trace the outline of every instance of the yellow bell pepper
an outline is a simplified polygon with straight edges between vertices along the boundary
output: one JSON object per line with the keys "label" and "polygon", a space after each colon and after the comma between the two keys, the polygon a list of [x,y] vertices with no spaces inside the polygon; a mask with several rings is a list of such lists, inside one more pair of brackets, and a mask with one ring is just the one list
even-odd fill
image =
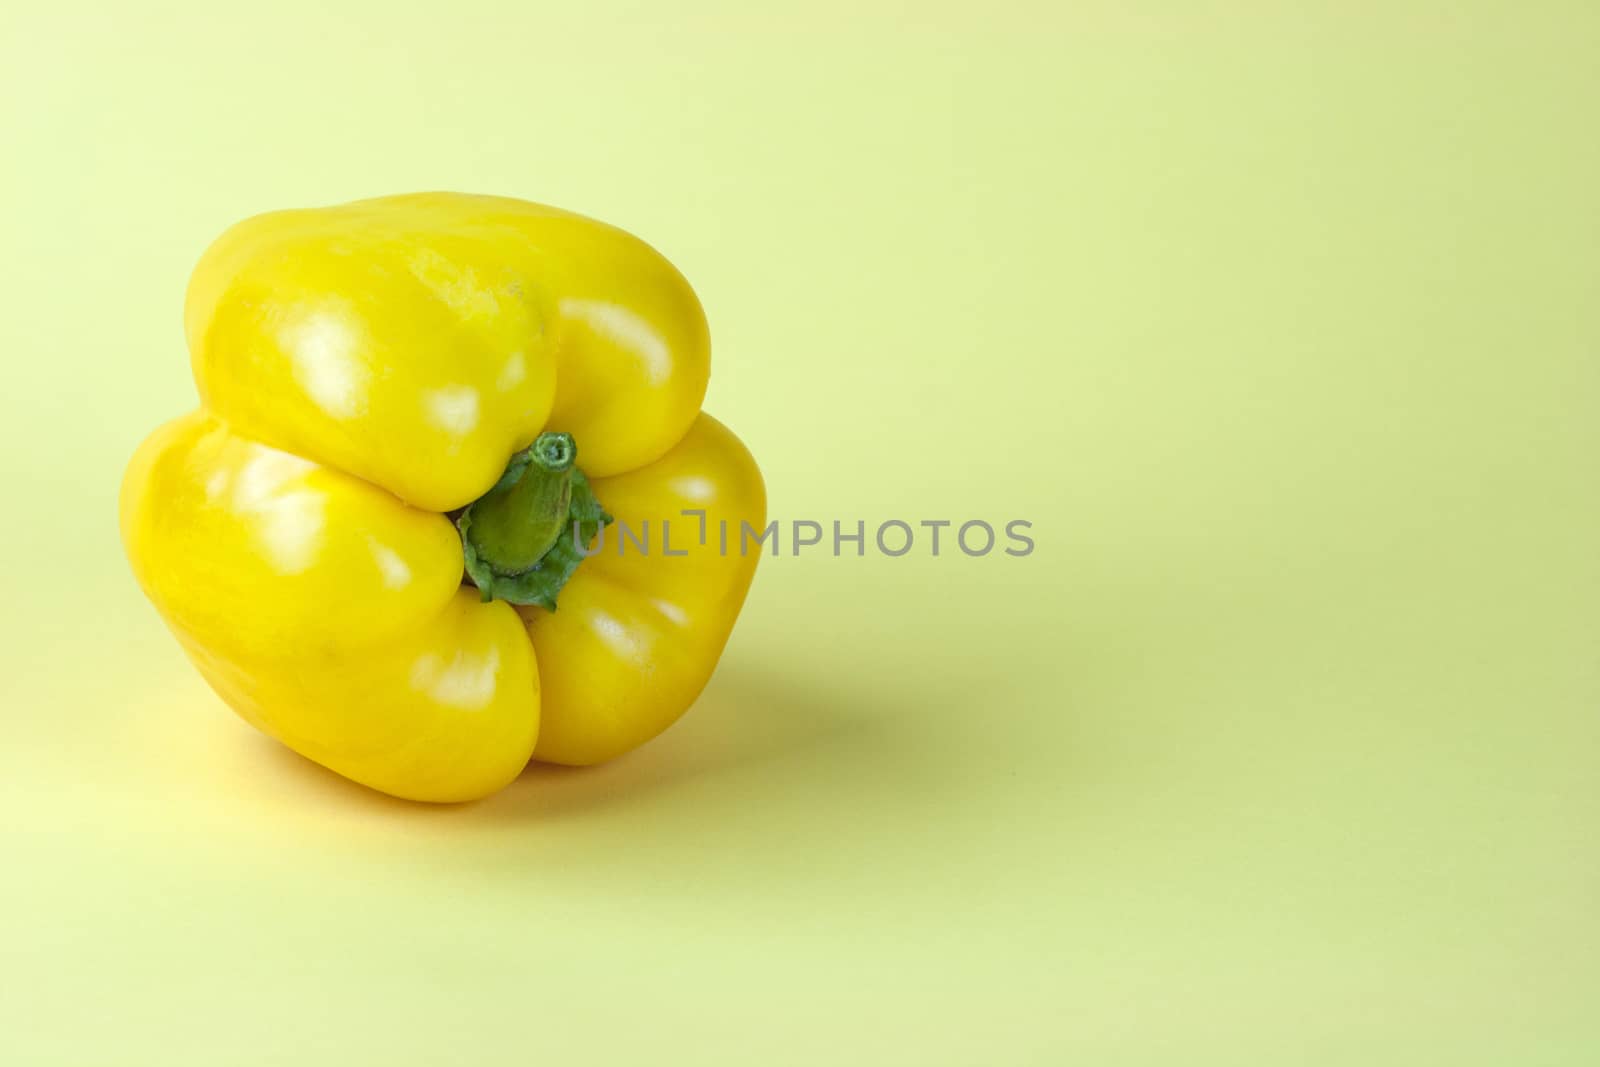
{"label": "yellow bell pepper", "polygon": [[333,771],[397,797],[444,802],[481,798],[511,782],[531,759],[586,765],[614,757],[657,735],[688,709],[710,677],[744,600],[760,553],[718,533],[765,523],[765,493],[757,464],[731,431],[699,410],[709,376],[709,340],[702,308],[685,279],[638,238],[592,220],[519,200],[423,193],[258,216],[231,228],[203,255],[189,286],[184,323],[202,406],[156,431],[137,451],[124,478],[120,508],[123,539],[137,579],[208,683],[245,720]]}

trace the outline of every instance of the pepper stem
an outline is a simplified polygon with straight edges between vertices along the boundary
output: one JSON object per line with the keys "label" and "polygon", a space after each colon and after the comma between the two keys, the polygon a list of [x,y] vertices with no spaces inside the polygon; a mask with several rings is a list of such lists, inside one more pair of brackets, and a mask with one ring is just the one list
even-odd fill
{"label": "pepper stem", "polygon": [[573,539],[586,546],[611,519],[594,498],[581,471],[575,465],[577,449],[570,434],[549,431],[540,435],[530,447],[514,455],[504,474],[486,494],[467,507],[457,519],[467,575],[480,590],[485,601],[497,598],[516,604],[537,604],[554,611],[556,595],[583,557],[562,541],[570,525]]}

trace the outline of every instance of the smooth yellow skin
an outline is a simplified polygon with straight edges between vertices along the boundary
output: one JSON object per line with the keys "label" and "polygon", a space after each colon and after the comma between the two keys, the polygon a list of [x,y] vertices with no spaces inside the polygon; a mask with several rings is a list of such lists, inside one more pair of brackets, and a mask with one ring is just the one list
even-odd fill
{"label": "smooth yellow skin", "polygon": [[[485,796],[516,778],[530,757],[580,765],[609,759],[648,740],[680,717],[709,680],[752,579],[759,553],[740,554],[740,523],[762,528],[766,501],[758,467],[735,435],[699,410],[710,366],[704,313],[686,281],[654,250],[619,229],[520,200],[424,193],[257,217],[228,230],[204,255],[190,284],[185,323],[202,408],[159,429],[137,451],[122,484],[122,535],[137,578],[206,680],[247,721],[333,771],[397,797],[454,802]],[[649,527],[647,554],[609,528],[602,550],[579,565],[552,612],[488,602],[462,583],[461,543],[447,512],[467,505],[495,483],[511,456],[544,430],[571,432],[597,499],[635,534]],[[660,539],[670,522],[672,556]]]}

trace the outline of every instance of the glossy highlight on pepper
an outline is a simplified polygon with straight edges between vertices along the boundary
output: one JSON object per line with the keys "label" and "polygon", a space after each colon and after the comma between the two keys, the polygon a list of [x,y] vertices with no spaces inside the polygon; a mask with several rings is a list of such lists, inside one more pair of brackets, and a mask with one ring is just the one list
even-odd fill
{"label": "glossy highlight on pepper", "polygon": [[516,777],[530,758],[580,765],[608,760],[659,734],[691,705],[715,669],[760,558],[689,543],[686,555],[577,554],[573,528],[585,542],[612,518],[636,528],[704,510],[708,522],[764,524],[765,494],[757,464],[732,432],[700,410],[710,368],[705,314],[688,283],[659,253],[626,232],[553,208],[502,198],[433,192],[254,217],[230,229],[203,255],[190,283],[184,321],[201,407],[157,430],[137,451],[122,482],[122,536],[137,579],[204,678],[239,715],[308,758],[385,793],[424,801],[464,801],[490,794]]}

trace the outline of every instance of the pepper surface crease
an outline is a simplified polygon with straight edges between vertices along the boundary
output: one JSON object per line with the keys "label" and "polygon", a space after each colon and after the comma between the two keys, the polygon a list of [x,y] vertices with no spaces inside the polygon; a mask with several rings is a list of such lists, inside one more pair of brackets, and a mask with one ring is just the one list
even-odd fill
{"label": "pepper surface crease", "polygon": [[[765,491],[757,465],[734,433],[700,410],[710,371],[705,315],[689,284],[657,251],[623,231],[558,209],[502,198],[433,192],[261,215],[232,227],[203,256],[189,284],[184,323],[201,407],[157,430],[133,456],[119,502],[123,540],[137,579],[204,678],[240,716],[301,754],[353,780],[401,798],[452,803],[485,796],[511,782],[531,759],[582,765],[610,759],[657,735],[689,708],[711,676],[742,605],[760,554],[723,550],[707,530],[765,524]],[[647,551],[589,540],[607,520],[656,534]],[[672,521],[672,555],[662,552],[663,522]]]}

